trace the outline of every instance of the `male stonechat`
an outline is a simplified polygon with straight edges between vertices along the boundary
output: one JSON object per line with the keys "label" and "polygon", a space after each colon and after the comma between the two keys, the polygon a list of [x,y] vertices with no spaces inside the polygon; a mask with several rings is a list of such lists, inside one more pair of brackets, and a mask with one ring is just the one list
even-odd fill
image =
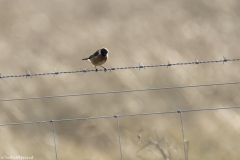
{"label": "male stonechat", "polygon": [[100,67],[104,68],[105,73],[107,70],[106,68],[101,65],[104,64],[107,60],[108,56],[108,52],[109,52],[106,48],[102,48],[98,50],[93,54],[87,58],[81,59],[84,60],[89,60],[95,67],[97,73],[98,69],[97,70],[96,66],[102,66]]}

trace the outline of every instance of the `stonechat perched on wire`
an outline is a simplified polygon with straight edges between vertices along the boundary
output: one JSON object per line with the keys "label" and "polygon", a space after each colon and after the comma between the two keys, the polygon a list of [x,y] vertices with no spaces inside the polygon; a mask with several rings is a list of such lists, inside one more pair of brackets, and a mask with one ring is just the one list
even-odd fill
{"label": "stonechat perched on wire", "polygon": [[101,65],[104,64],[107,60],[108,56],[108,52],[109,52],[106,48],[102,48],[98,50],[93,54],[87,58],[81,59],[84,60],[89,60],[95,67],[97,73],[98,69],[97,70],[96,66],[102,66],[100,67],[104,68],[105,73],[107,70],[106,68]]}

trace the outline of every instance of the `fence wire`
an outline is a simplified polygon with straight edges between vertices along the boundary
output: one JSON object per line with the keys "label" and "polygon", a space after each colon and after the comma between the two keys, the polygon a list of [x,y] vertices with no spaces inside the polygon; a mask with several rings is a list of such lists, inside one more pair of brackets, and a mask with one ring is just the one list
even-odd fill
{"label": "fence wire", "polygon": [[232,109],[236,109],[240,108],[240,106],[231,106],[233,107],[228,107],[210,108],[195,109],[189,110],[178,110],[174,111],[158,112],[143,113],[135,114],[124,114],[108,116],[98,116],[94,117],[76,118],[63,119],[53,120],[46,120],[38,121],[26,122],[8,123],[4,124],[0,124],[0,127],[3,126],[22,125],[33,124],[40,124],[56,122],[72,121],[83,120],[87,120],[104,119],[109,119],[119,117],[119,118],[124,117],[144,116],[153,115],[164,114],[168,114],[181,113],[205,111],[222,110]]}
{"label": "fence wire", "polygon": [[79,118],[64,119],[54,120],[32,121],[34,122],[24,122],[12,123],[0,124],[0,127],[7,126],[20,125],[33,124],[52,123],[52,129],[53,137],[55,152],[55,156],[56,160],[58,160],[58,156],[56,138],[56,133],[54,127],[54,122],[74,121],[81,120],[94,120],[108,118],[115,118],[118,131],[119,150],[120,154],[120,160],[122,160],[123,154],[122,150],[121,137],[120,127],[119,118],[123,117],[140,116],[144,116],[162,114],[174,114],[178,113],[180,116],[180,121],[182,132],[182,136],[184,147],[184,159],[187,160],[188,155],[187,154],[184,138],[184,131],[185,133],[183,122],[183,117],[182,113],[187,112],[185,113],[203,111],[212,111],[217,110],[236,109],[240,109],[240,106],[233,106],[231,107],[212,108],[193,109],[191,110],[179,110],[175,111],[159,112],[146,113],[132,114],[127,114],[108,116],[99,116],[95,117]]}
{"label": "fence wire", "polygon": [[95,92],[91,93],[75,94],[58,95],[52,96],[41,96],[37,97],[21,98],[1,99],[0,98],[0,102],[4,102],[19,101],[35,100],[40,99],[60,98],[69,97],[85,96],[100,95],[112,94],[123,93],[139,92],[150,91],[164,90],[177,89],[193,88],[202,87],[219,86],[227,85],[240,84],[240,82],[223,82],[225,83],[221,83],[205,84],[199,84],[195,85],[181,86],[165,87],[161,88],[148,88],[144,89],[126,90],[113,91],[107,92]]}
{"label": "fence wire", "polygon": [[[66,121],[89,120],[93,120],[110,118],[115,118],[117,123],[119,147],[120,157],[121,160],[123,159],[123,156],[121,140],[120,124],[119,122],[121,117],[144,116],[163,114],[176,114],[176,113],[180,115],[180,121],[182,132],[182,136],[184,147],[184,152],[185,160],[187,160],[186,149],[184,139],[184,135],[185,129],[184,131],[183,117],[182,113],[205,111],[223,110],[230,109],[239,109],[240,106],[233,106],[231,107],[210,108],[206,108],[187,110],[181,110],[162,112],[141,113],[137,114],[126,114],[107,116],[98,116],[94,117],[76,118],[63,119],[51,120],[34,121],[26,122],[22,122],[10,123],[0,124],[0,127],[6,126],[23,125],[50,123],[52,124],[52,129],[56,160],[58,160],[58,156],[56,138],[56,132],[54,127],[54,123],[62,122]],[[45,96],[25,98],[2,99],[0,102],[7,102],[21,100],[32,100],[48,98],[57,98],[77,96],[88,96],[92,95],[111,94],[131,92],[150,91],[158,90],[177,89],[189,88],[200,87],[205,87],[225,85],[235,84],[239,84],[240,82],[227,82],[225,83],[203,84],[184,86],[165,87],[161,88],[151,88],[131,90],[126,90],[106,92],[85,93],[83,94],[71,94],[52,96]],[[115,71],[119,70],[132,69],[143,69],[153,67],[166,67],[182,65],[194,65],[210,63],[223,63],[230,61],[239,61],[240,59],[227,59],[224,55],[222,60],[218,60],[198,61],[196,58],[194,62],[172,63],[169,60],[167,64],[146,65],[142,65],[140,62],[138,66],[126,67],[121,67],[117,68],[113,67],[106,69],[110,71],[116,70]],[[36,74],[31,74],[30,71],[27,71],[26,74],[19,75],[15,75],[3,76],[0,72],[0,79],[12,78],[25,77],[29,77],[49,75],[54,75],[76,73],[80,73],[95,72],[95,70],[83,69],[79,69],[81,70],[62,72],[53,70],[53,72]],[[98,71],[104,71],[103,69]]]}
{"label": "fence wire", "polygon": [[[223,63],[232,61],[232,62],[236,61],[240,61],[240,58],[227,59],[224,55],[222,60],[212,60],[200,61],[196,59],[192,62],[185,62],[171,63],[169,60],[167,64],[162,64],[148,65],[144,65],[141,63],[140,62],[138,66],[135,66],[119,67],[117,68],[111,65],[111,68],[106,69],[109,71],[113,71],[131,69],[141,69],[157,67],[168,67],[172,66],[189,65],[195,65],[210,63]],[[9,75],[3,76],[0,72],[0,79],[14,78],[25,77],[32,77],[30,78],[37,76],[56,75],[65,74],[84,73],[92,72],[96,72],[95,68],[91,70],[87,69],[81,69],[80,67],[80,70],[70,71],[63,71],[53,70],[53,72],[42,73],[38,73],[34,74],[29,71],[26,71],[26,74],[13,75]],[[98,71],[104,71],[103,69],[99,69]]]}

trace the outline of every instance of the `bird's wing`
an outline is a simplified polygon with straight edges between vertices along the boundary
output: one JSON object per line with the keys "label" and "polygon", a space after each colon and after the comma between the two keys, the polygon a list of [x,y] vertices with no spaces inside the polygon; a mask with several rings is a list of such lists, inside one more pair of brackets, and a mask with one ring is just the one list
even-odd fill
{"label": "bird's wing", "polygon": [[90,59],[95,58],[98,56],[99,52],[99,50],[97,51],[92,55],[88,58]]}

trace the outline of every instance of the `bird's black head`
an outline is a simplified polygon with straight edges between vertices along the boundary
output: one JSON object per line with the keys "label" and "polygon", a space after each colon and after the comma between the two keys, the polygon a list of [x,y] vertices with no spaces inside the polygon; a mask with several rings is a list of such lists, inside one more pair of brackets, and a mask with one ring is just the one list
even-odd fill
{"label": "bird's black head", "polygon": [[100,49],[100,51],[101,55],[105,57],[106,55],[107,57],[108,51],[106,48],[104,48]]}

